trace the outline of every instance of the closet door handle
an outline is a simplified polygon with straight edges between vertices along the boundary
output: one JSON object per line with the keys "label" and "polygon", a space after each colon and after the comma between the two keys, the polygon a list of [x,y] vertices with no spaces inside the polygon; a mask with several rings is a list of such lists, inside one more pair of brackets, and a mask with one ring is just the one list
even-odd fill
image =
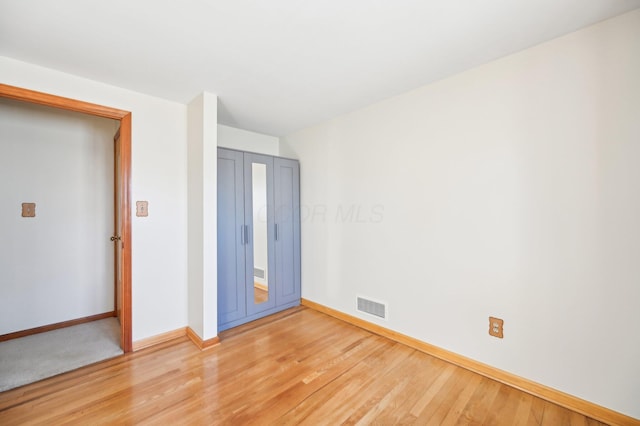
{"label": "closet door handle", "polygon": [[244,232],[245,238],[245,244],[249,244],[249,226],[247,225],[245,225],[245,234]]}
{"label": "closet door handle", "polygon": [[276,222],[275,227],[275,241],[278,241],[279,236],[278,234],[279,228],[278,230],[278,225]]}
{"label": "closet door handle", "polygon": [[244,231],[245,225],[241,225],[240,227],[241,235],[241,245],[244,245],[245,243],[245,238]]}

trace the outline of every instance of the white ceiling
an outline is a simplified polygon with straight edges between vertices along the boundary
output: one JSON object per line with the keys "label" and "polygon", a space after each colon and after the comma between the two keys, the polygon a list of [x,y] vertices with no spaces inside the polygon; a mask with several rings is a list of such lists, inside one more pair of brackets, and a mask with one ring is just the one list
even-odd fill
{"label": "white ceiling", "polygon": [[219,95],[219,123],[279,136],[420,86],[639,7],[639,0],[243,0],[0,0],[0,55],[9,57],[183,103],[187,103],[203,90]]}

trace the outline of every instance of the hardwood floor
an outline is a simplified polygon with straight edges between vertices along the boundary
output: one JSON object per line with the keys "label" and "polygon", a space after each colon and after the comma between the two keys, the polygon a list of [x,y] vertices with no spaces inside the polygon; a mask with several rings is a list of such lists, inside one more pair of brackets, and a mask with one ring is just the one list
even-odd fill
{"label": "hardwood floor", "polygon": [[0,425],[32,424],[223,424],[332,425],[336,424],[421,425],[461,424],[492,425],[597,425],[601,423],[361,329],[307,308],[300,307],[221,333],[221,344],[201,352],[185,337],[0,394]]}

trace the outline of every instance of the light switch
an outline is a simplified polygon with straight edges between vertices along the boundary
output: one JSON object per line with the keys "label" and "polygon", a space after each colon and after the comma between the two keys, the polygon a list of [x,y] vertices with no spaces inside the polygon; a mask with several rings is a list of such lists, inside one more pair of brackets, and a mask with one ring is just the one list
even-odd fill
{"label": "light switch", "polygon": [[136,204],[136,216],[141,217],[147,217],[148,215],[148,202],[146,201],[137,201]]}
{"label": "light switch", "polygon": [[35,212],[36,204],[34,203],[22,203],[22,217],[36,217]]}

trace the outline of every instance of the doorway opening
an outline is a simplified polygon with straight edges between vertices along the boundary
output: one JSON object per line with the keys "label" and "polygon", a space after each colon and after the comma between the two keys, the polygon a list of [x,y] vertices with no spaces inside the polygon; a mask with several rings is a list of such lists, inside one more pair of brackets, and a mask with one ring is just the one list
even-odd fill
{"label": "doorway opening", "polygon": [[131,217],[130,204],[131,148],[131,112],[43,93],[7,85],[0,84],[0,98],[6,98],[33,104],[42,105],[69,111],[74,111],[94,116],[112,119],[119,122],[119,128],[113,141],[116,147],[114,151],[116,166],[114,172],[114,180],[115,184],[114,199],[116,203],[116,231],[113,237],[116,243],[114,267],[116,279],[114,299],[120,325],[120,347],[124,353],[132,351],[131,263]]}

